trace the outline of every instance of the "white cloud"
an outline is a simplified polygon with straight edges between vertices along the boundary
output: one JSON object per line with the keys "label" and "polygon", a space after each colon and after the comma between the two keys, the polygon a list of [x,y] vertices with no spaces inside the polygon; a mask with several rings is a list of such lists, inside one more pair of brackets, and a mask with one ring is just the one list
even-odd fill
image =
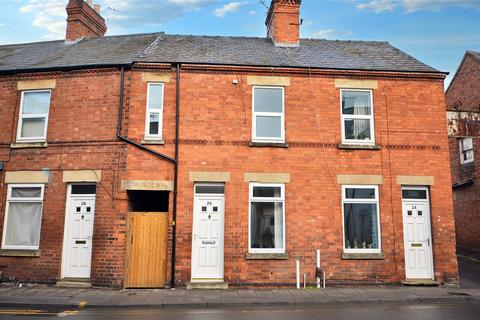
{"label": "white cloud", "polygon": [[422,10],[429,10],[434,11],[449,7],[462,7],[480,10],[480,0],[355,0],[356,8],[360,10],[365,10],[372,11],[376,13],[385,12],[392,12],[398,8],[402,8],[405,12],[410,12]]}
{"label": "white cloud", "polygon": [[318,31],[311,34],[312,39],[313,38],[328,39],[332,39],[345,36],[349,36],[353,33],[350,31],[338,31],[334,29],[324,29],[319,31]]}
{"label": "white cloud", "polygon": [[26,14],[33,14],[32,26],[43,29],[48,32],[42,37],[48,39],[60,39],[64,37],[66,25],[66,13],[65,9],[66,3],[62,0],[30,0],[28,4],[20,7],[19,12]]}
{"label": "white cloud", "polygon": [[[106,0],[98,0],[94,1],[102,6],[102,15],[106,20],[109,34],[128,33],[132,27],[153,26],[159,27],[170,21],[183,15],[189,12],[199,10],[215,2],[215,0]],[[32,15],[32,25],[37,28],[43,29],[46,33],[41,38],[48,39],[63,39],[65,35],[66,25],[66,6],[69,0],[28,0],[28,3],[19,8],[20,13]]]}
{"label": "white cloud", "polygon": [[246,2],[231,2],[229,3],[225,4],[221,7],[216,9],[215,8],[214,15],[218,17],[223,17],[225,14],[237,11],[240,7],[248,3]]}
{"label": "white cloud", "polygon": [[256,15],[257,13],[258,12],[254,10],[250,10],[249,9],[248,14],[252,15]]}
{"label": "white cloud", "polygon": [[379,13],[384,11],[388,11],[393,12],[397,4],[394,1],[390,0],[369,0],[371,1],[358,3],[355,7],[360,10],[365,10],[374,11],[375,13]]}
{"label": "white cloud", "polygon": [[7,25],[4,23],[0,23],[0,27],[3,27]]}
{"label": "white cloud", "polygon": [[213,3],[216,0],[164,0],[160,1],[156,0],[102,0],[102,13],[106,20],[109,30],[115,30],[115,33],[123,33],[128,32],[130,28],[134,27],[149,26],[161,27],[166,23],[190,12],[199,10]]}
{"label": "white cloud", "polygon": [[439,10],[445,7],[462,7],[475,9],[480,10],[480,1],[478,0],[418,0],[401,0],[402,4],[405,10],[409,12],[420,10]]}

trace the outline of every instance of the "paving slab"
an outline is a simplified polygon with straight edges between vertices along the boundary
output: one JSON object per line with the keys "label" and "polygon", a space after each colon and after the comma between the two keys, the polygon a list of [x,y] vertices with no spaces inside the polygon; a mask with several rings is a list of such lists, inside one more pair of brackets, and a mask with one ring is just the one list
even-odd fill
{"label": "paving slab", "polygon": [[379,287],[359,287],[339,288],[329,287],[325,289],[241,289],[219,290],[192,290],[178,289],[174,290],[160,289],[149,290],[143,289],[112,290],[108,289],[86,288],[62,288],[36,285],[19,287],[11,286],[0,286],[0,307],[13,306],[47,306],[68,307],[77,306],[81,301],[86,301],[88,307],[100,307],[104,308],[129,307],[165,308],[188,307],[201,307],[274,305],[311,305],[316,304],[333,305],[378,303],[439,302],[468,302],[480,304],[480,289],[466,289],[447,287],[425,288],[387,286]]}

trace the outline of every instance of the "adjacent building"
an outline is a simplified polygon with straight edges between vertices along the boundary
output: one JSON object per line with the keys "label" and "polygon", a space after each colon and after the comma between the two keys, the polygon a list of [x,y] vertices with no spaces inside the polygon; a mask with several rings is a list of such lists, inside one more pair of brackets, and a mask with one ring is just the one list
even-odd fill
{"label": "adjacent building", "polygon": [[478,256],[480,255],[480,172],[476,169],[480,155],[480,145],[479,141],[480,133],[480,52],[466,51],[461,63],[446,92],[448,129],[454,201],[454,207],[457,241],[457,251],[462,254]]}
{"label": "adjacent building", "polygon": [[98,8],[80,0],[69,0],[66,40],[0,46],[0,158],[1,232],[0,264],[4,279],[52,283],[73,281],[113,287],[218,286],[290,286],[296,283],[296,259],[310,282],[315,282],[318,248],[327,284],[364,283],[390,283],[412,280],[458,283],[453,210],[443,83],[446,74],[426,65],[385,42],[299,39],[300,0],[273,0],[266,19],[267,38],[169,35],[162,33],[104,37],[106,26]]}

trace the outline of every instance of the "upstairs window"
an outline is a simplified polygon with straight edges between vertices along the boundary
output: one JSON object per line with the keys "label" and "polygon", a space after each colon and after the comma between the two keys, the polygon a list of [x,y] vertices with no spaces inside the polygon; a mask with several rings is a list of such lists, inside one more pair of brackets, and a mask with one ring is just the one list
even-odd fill
{"label": "upstairs window", "polygon": [[4,226],[2,248],[7,249],[37,250],[39,248],[40,234],[40,230],[42,215],[44,184],[26,185],[20,185],[9,185],[8,189],[5,219]]}
{"label": "upstairs window", "polygon": [[252,183],[250,186],[249,198],[250,206],[249,231],[249,253],[285,253],[285,196],[283,184],[268,184]]}
{"label": "upstairs window", "polygon": [[363,185],[355,186],[344,185],[342,189],[343,221],[344,233],[344,252],[361,253],[361,252],[370,253],[380,253],[380,246],[379,207],[378,186],[367,186]]}
{"label": "upstairs window", "polygon": [[50,104],[51,96],[51,90],[36,90],[34,91],[23,91],[21,95],[21,102],[17,134],[17,141],[24,142],[42,142],[46,141],[46,137]]}
{"label": "upstairs window", "polygon": [[374,144],[374,131],[373,108],[372,90],[341,90],[341,109],[342,143],[349,144]]}
{"label": "upstairs window", "polygon": [[148,83],[147,96],[146,124],[145,133],[145,138],[149,139],[162,140],[163,113],[163,105],[164,87],[163,83]]}
{"label": "upstairs window", "polygon": [[254,142],[273,142],[282,143],[285,141],[284,134],[284,87],[273,87],[255,86],[253,89],[253,125],[252,123],[253,139]]}
{"label": "upstairs window", "polygon": [[473,143],[473,139],[470,137],[466,138],[463,138],[459,140],[460,148],[460,154],[461,164],[464,164],[469,163],[474,161]]}

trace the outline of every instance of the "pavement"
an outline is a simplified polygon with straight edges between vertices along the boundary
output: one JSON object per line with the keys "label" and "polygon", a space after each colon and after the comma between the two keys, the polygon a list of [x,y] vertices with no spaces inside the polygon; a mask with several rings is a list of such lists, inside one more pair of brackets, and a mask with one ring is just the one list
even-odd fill
{"label": "pavement", "polygon": [[227,307],[282,306],[337,306],[371,304],[426,303],[471,303],[480,306],[480,263],[460,257],[459,261],[460,287],[441,286],[437,287],[417,287],[386,285],[355,287],[328,287],[324,289],[311,288],[301,289],[233,289],[226,290],[144,289],[130,289],[118,290],[94,288],[64,288],[55,286],[35,285],[24,284],[20,287],[10,284],[0,284],[0,308],[32,308],[36,307],[67,308],[156,308],[197,308],[210,307],[223,308]]}
{"label": "pavement", "polygon": [[331,306],[365,304],[427,303],[467,303],[480,304],[480,288],[474,289],[465,289],[454,287],[415,287],[385,286],[346,288],[340,288],[328,287],[324,289],[245,289],[213,290],[192,290],[178,289],[174,290],[158,289],[132,289],[118,290],[87,288],[61,288],[53,286],[25,285],[20,288],[12,285],[1,285],[0,290],[0,308],[28,308],[41,307],[74,308],[168,308],[234,307],[244,307],[278,305],[289,306],[301,306],[324,305]]}

